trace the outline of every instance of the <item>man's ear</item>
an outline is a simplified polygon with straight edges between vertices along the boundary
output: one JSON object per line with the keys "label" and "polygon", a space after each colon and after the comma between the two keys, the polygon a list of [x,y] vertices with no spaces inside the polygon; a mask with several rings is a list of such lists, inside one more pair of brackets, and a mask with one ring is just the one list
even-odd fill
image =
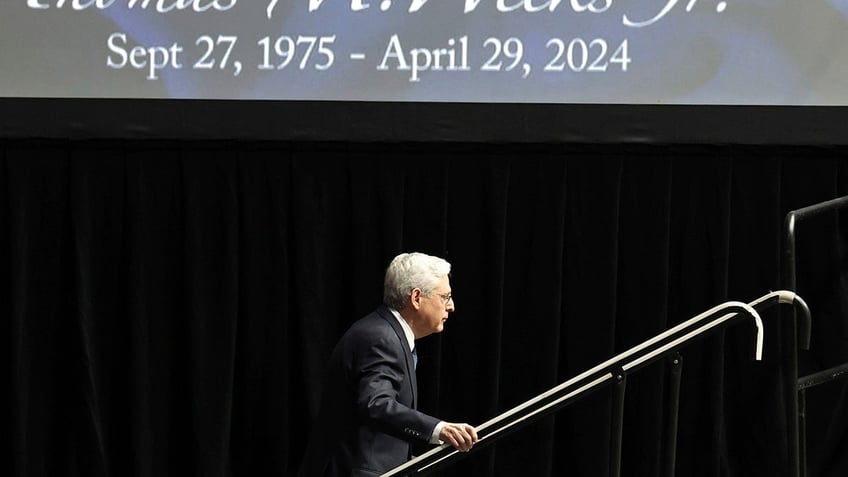
{"label": "man's ear", "polygon": [[422,291],[418,288],[414,288],[410,294],[409,300],[412,307],[416,310],[420,309],[421,305]]}

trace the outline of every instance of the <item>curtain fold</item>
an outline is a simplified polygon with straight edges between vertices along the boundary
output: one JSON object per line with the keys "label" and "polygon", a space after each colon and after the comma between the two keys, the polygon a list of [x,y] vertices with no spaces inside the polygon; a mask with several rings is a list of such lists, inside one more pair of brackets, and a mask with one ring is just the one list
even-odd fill
{"label": "curtain fold", "polygon": [[[420,408],[447,420],[478,424],[725,300],[751,301],[781,286],[783,217],[790,210],[848,194],[848,165],[845,148],[742,146],[280,143],[147,141],[0,141],[0,312],[5,350],[2,431],[11,438],[0,471],[12,476],[189,476],[294,475],[320,394],[326,358],[347,326],[381,302],[383,269],[397,252],[417,250],[446,257],[453,265],[451,282],[457,306],[443,333],[420,341]],[[685,347],[676,459],[678,476],[788,476],[787,419],[782,391],[783,335],[789,332],[785,313],[766,311],[764,362],[753,362],[753,328],[743,321]],[[460,462],[440,475],[515,476],[609,476],[612,412],[612,392],[606,388]],[[848,211],[802,223],[798,236],[798,290],[813,312],[813,348],[799,357],[802,374],[848,362]],[[627,377],[621,475],[660,475],[666,454],[668,365],[662,360]],[[846,382],[808,391],[808,442],[811,477],[832,477],[848,472]]]}

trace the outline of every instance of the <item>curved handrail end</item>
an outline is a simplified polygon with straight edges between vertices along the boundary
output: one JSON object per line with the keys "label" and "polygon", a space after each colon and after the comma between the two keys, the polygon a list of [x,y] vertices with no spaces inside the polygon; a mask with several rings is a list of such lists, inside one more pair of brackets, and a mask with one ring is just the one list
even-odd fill
{"label": "curved handrail end", "polygon": [[797,307],[801,309],[801,320],[799,332],[799,345],[801,349],[808,350],[810,349],[811,334],[811,314],[808,306],[804,300],[799,296],[795,295],[793,302]]}
{"label": "curved handrail end", "polygon": [[756,361],[762,361],[764,327],[762,320],[759,314],[751,305],[739,302],[728,302],[741,309],[753,318],[757,333],[756,339],[755,358]]}

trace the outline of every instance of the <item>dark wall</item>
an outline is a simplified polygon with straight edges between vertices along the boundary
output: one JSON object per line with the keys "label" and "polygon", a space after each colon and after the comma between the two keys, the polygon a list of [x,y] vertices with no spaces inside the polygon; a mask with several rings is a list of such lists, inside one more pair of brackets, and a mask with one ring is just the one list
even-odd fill
{"label": "dark wall", "polygon": [[[782,220],[788,211],[848,194],[846,147],[586,144],[409,143],[115,140],[5,140],[0,141],[0,310],[6,362],[2,428],[9,437],[0,473],[17,476],[191,476],[289,475],[297,466],[318,397],[324,359],[346,326],[381,302],[383,267],[398,252],[416,250],[444,256],[454,265],[452,281],[457,308],[443,334],[423,340],[419,376],[423,409],[445,419],[479,423],[727,299],[749,302],[780,286]],[[740,323],[684,349],[677,476],[787,476],[786,419],[781,391],[782,334],[787,332],[778,312],[765,313],[765,360],[754,363],[751,325]],[[603,390],[465,460],[445,475],[608,476],[611,395]],[[798,230],[798,291],[814,313],[812,351],[802,353],[801,374],[848,362],[846,221],[844,212],[826,214]],[[658,475],[663,457],[665,366],[661,361],[628,379],[622,476]],[[848,473],[847,386],[837,383],[809,392],[810,475],[825,477]]]}
{"label": "dark wall", "polygon": [[539,144],[543,143],[620,144],[624,143],[786,145],[846,145],[844,124],[848,121],[848,106],[680,105],[616,104],[454,103],[299,101],[55,98],[0,98],[0,138],[232,140],[390,142],[454,143],[458,142]]}

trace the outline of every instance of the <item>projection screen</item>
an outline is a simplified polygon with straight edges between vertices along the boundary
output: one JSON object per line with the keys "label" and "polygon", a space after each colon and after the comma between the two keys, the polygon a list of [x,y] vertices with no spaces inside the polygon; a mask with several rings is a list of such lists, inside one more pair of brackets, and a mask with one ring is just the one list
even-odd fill
{"label": "projection screen", "polygon": [[0,65],[0,98],[136,98],[509,103],[792,105],[848,105],[848,2],[842,0],[180,0],[11,0],[0,3]]}

